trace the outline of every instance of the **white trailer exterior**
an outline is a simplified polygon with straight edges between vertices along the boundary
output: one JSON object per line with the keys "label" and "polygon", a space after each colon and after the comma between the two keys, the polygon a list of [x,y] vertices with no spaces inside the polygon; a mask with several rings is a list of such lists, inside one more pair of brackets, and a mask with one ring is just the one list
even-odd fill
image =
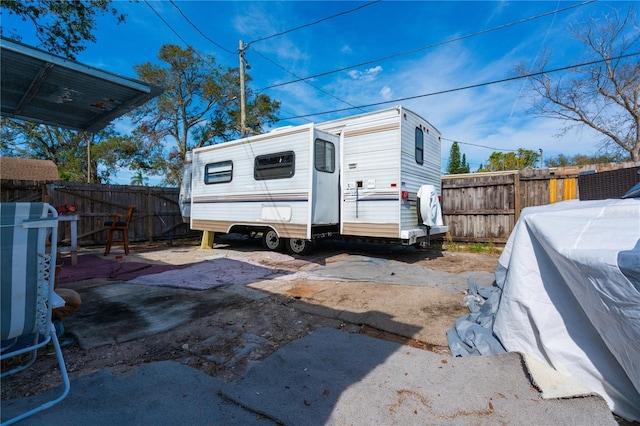
{"label": "white trailer exterior", "polygon": [[262,232],[265,244],[269,249],[280,249],[286,241],[292,240],[300,245],[295,247],[294,251],[306,251],[305,241],[311,241],[316,233],[336,231],[339,223],[339,206],[337,194],[339,183],[338,157],[339,153],[339,137],[320,131],[312,124],[302,126],[279,129],[266,134],[196,149],[191,153],[190,194],[190,215],[191,229],[226,233],[235,232]]}
{"label": "white trailer exterior", "polygon": [[179,194],[179,206],[182,218],[184,223],[190,223],[191,209],[191,194],[192,172],[192,152],[190,151],[185,154],[185,162],[183,168],[183,174]]}
{"label": "white trailer exterior", "polygon": [[441,190],[441,147],[439,131],[427,121],[404,107],[397,107],[323,123],[277,129],[269,133],[211,146],[195,149],[187,159],[180,197],[182,215],[194,230],[221,232],[261,232],[266,248],[277,250],[285,246],[294,253],[306,253],[314,239],[337,234],[347,237],[384,240],[404,244],[413,244],[425,241],[432,235],[445,233],[437,197]]}
{"label": "white trailer exterior", "polygon": [[448,228],[442,224],[441,216],[427,229],[418,213],[418,193],[423,185],[432,185],[437,193],[441,195],[441,136],[439,131],[427,121],[406,108],[399,106],[388,109],[318,124],[318,128],[340,136],[341,156],[341,212],[340,231],[342,235],[384,238],[399,240],[404,244],[414,244],[422,241],[430,235],[447,233]]}

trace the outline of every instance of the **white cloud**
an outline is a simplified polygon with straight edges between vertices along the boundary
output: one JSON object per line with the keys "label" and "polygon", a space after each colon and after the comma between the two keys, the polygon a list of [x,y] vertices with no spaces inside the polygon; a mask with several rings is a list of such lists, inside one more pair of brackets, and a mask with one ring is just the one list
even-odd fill
{"label": "white cloud", "polygon": [[[529,68],[544,45],[554,45],[554,57],[561,61],[568,51],[561,50],[557,38],[562,36],[567,18],[559,17],[554,21],[547,20],[534,31],[520,30],[518,36],[509,39],[509,43],[489,45],[480,37],[447,44],[382,62],[376,66],[357,68],[319,76],[312,84],[335,96],[330,96],[303,83],[279,87],[268,94],[283,102],[283,117],[312,112],[338,111],[331,116],[327,114],[308,118],[315,121],[348,116],[362,111],[345,109],[350,105],[363,106],[368,110],[383,108],[399,103],[421,115],[442,132],[442,160],[447,160],[452,139],[468,143],[459,145],[473,169],[487,160],[492,151],[523,148],[534,150],[543,149],[545,158],[558,155],[593,154],[599,137],[587,131],[570,133],[559,139],[557,135],[563,123],[556,120],[535,117],[527,114],[528,102],[523,80],[481,86],[485,83],[514,76],[516,64],[523,63]],[[289,47],[289,41],[278,40],[279,45],[292,59],[299,75],[303,76],[344,67],[357,61],[350,56],[366,53],[365,59],[383,57],[383,52],[355,38],[344,37],[331,48],[326,36],[322,43],[297,39],[294,48]],[[482,20],[492,27],[508,20],[513,8],[509,2],[501,2],[491,6],[492,13]],[[476,84],[480,87],[461,90],[448,91]],[[306,73],[300,69],[307,65],[310,71]],[[389,101],[393,103],[366,107]],[[462,29],[459,35],[470,32]]]}
{"label": "white cloud", "polygon": [[366,74],[369,75],[376,75],[382,72],[383,70],[384,69],[380,66],[375,66],[377,67],[370,68],[366,70]]}
{"label": "white cloud", "polygon": [[[479,63],[475,53],[461,45],[444,47],[434,50],[417,59],[407,60],[386,66],[385,78],[380,80],[388,87],[394,87],[393,95],[385,99],[383,91],[377,91],[377,95],[385,100],[424,95],[426,96],[399,102],[422,116],[434,125],[442,134],[442,166],[446,167],[452,140],[459,141],[461,150],[473,170],[486,161],[493,151],[505,151],[523,148],[537,151],[542,148],[545,159],[559,155],[594,154],[599,136],[591,132],[569,132],[562,137],[557,137],[562,123],[557,120],[537,117],[527,114],[527,102],[522,99],[522,81],[495,84],[457,91],[447,92],[447,90],[488,82],[509,76],[519,55],[501,57],[494,61]],[[430,95],[439,92],[445,93]]]}
{"label": "white cloud", "polygon": [[257,2],[248,2],[243,4],[241,13],[236,14],[232,19],[234,29],[236,33],[251,38],[258,38],[267,35],[279,32],[281,29],[276,26],[280,22],[273,17],[278,15],[273,9],[274,5],[270,3],[269,5]]}
{"label": "white cloud", "polygon": [[391,88],[387,86],[384,86],[379,92],[383,99],[385,100],[389,100],[392,98],[393,94],[393,92]]}
{"label": "white cloud", "polygon": [[381,66],[375,66],[377,67],[370,68],[363,71],[356,70],[352,70],[347,73],[351,78],[355,80],[359,80],[372,81],[376,79],[378,75],[382,73],[383,69]]}

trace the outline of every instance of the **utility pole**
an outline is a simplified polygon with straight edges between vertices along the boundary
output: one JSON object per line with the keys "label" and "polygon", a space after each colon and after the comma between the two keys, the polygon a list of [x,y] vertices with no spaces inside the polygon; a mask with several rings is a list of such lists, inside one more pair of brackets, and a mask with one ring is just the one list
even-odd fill
{"label": "utility pole", "polygon": [[543,149],[541,148],[539,149],[540,155],[540,168],[544,168],[543,155]]}
{"label": "utility pole", "polygon": [[244,137],[246,134],[246,119],[245,78],[245,67],[244,52],[245,48],[242,39],[239,42],[239,52],[240,74],[240,106],[241,110],[240,119],[240,129],[241,137]]}
{"label": "utility pole", "polygon": [[85,136],[87,139],[87,183],[91,183],[92,181],[91,177],[92,173],[91,161],[91,139],[89,135],[85,134]]}

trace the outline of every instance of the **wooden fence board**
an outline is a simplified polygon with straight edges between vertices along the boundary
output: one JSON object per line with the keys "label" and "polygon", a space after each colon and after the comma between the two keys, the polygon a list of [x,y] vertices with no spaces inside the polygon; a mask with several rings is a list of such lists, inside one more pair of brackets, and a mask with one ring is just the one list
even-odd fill
{"label": "wooden fence board", "polygon": [[[638,168],[640,163],[625,163],[561,168],[443,176],[442,182],[442,195],[444,223],[449,226],[449,235],[453,241],[505,243],[518,218],[522,209],[576,198],[580,192],[578,174],[589,170],[604,171],[634,167]],[[58,182],[43,182],[2,180],[0,188],[3,202],[12,201],[47,201],[56,206],[67,204],[76,206],[80,219],[78,225],[79,245],[104,244],[106,237],[103,224],[114,213],[126,213],[129,205],[135,205],[137,209],[133,217],[129,234],[131,241],[179,238],[199,235],[182,222],[178,201],[179,189],[173,188]],[[69,227],[60,227],[60,240],[69,239]]]}
{"label": "wooden fence board", "polygon": [[522,210],[527,207],[538,206],[578,198],[579,190],[578,174],[591,170],[596,171],[603,177],[612,170],[624,169],[627,175],[631,175],[630,168],[638,169],[639,163],[627,163],[580,166],[564,168],[543,169],[443,176],[442,182],[442,207],[444,223],[449,226],[449,236],[452,241],[505,243],[519,217]]}
{"label": "wooden fence board", "polygon": [[[45,200],[54,206],[75,205],[79,214],[78,231],[78,245],[104,245],[107,233],[103,230],[103,223],[111,218],[114,213],[125,214],[131,204],[137,206],[128,233],[130,241],[162,240],[195,236],[199,233],[190,230],[188,224],[183,223],[178,202],[179,188],[151,187],[124,185],[111,185],[65,182],[31,182],[2,180],[2,201],[38,201]],[[59,228],[59,241],[67,241],[70,237],[70,227],[66,225]]]}

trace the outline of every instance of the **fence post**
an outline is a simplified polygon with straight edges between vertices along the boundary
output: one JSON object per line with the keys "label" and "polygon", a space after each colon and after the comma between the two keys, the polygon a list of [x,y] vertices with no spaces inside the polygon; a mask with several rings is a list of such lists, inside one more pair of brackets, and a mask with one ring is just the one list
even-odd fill
{"label": "fence post", "polygon": [[521,198],[520,175],[520,171],[516,171],[514,175],[514,226],[518,220],[520,215],[521,207]]}
{"label": "fence post", "polygon": [[147,186],[145,189],[147,201],[147,231],[148,237],[147,237],[149,241],[153,241],[153,214],[151,204],[152,199],[151,198],[151,188]]}
{"label": "fence post", "polygon": [[42,201],[50,204],[52,203],[49,189],[50,188],[50,184],[44,184],[42,187]]}

